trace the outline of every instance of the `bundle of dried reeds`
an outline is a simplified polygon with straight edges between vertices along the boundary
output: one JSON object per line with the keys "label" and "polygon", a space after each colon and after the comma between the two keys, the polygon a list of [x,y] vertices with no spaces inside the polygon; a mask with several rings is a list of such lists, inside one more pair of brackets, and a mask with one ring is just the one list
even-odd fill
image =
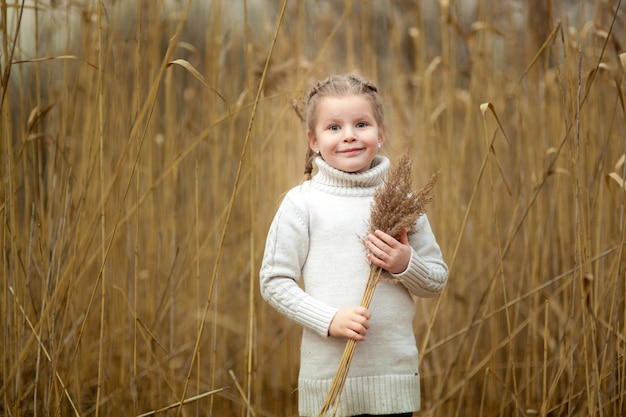
{"label": "bundle of dried reeds", "polygon": [[[371,209],[369,230],[372,234],[375,230],[381,230],[397,239],[405,229],[408,236],[415,232],[415,222],[425,211],[426,206],[432,201],[432,195],[437,179],[437,174],[434,174],[424,187],[417,192],[412,191],[412,179],[411,160],[407,152],[400,156],[397,166],[389,172],[384,185],[376,191]],[[336,374],[324,404],[317,417],[323,417],[328,415],[335,416],[340,396],[344,386],[357,343],[354,339],[349,339],[345,348]],[[381,278],[382,268],[371,263],[367,282],[360,306],[368,308],[372,299],[375,289]]]}

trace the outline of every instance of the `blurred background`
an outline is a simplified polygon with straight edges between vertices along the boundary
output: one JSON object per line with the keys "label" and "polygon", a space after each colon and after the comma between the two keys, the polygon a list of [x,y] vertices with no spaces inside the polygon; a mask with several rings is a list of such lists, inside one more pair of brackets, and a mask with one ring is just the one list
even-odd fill
{"label": "blurred background", "polygon": [[437,299],[417,300],[418,312],[414,323],[420,356],[423,416],[622,416],[626,411],[624,218],[626,133],[625,82],[625,8],[620,0],[415,0],[307,1],[237,0],[0,0],[1,29],[0,202],[1,264],[0,414],[8,416],[174,415],[195,416],[296,416],[300,328],[267,306],[258,293],[258,273],[267,230],[283,193],[303,179],[306,132],[294,109],[311,83],[332,73],[357,72],[376,81],[384,97],[389,140],[384,151],[393,161],[409,149],[416,188],[441,171],[428,215],[450,269],[449,285]]}

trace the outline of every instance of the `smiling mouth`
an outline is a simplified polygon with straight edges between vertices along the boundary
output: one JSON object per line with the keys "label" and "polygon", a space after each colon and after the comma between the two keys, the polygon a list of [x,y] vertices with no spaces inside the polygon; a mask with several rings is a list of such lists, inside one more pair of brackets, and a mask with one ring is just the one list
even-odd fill
{"label": "smiling mouth", "polygon": [[358,152],[362,150],[362,148],[351,148],[349,149],[343,150],[339,153],[347,154],[354,153]]}

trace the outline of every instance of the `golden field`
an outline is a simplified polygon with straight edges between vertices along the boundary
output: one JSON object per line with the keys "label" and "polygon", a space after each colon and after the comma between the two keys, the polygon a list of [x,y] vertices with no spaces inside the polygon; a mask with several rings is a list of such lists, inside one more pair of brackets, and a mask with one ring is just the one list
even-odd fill
{"label": "golden field", "polygon": [[0,0],[2,87],[0,143],[2,178],[0,209],[2,243],[0,416],[296,416],[299,327],[283,318],[260,299],[257,282],[265,235],[283,192],[302,180],[306,147],[304,127],[291,106],[315,80],[334,72],[356,71],[377,81],[385,99],[389,139],[384,152],[394,161],[409,148],[417,186],[441,171],[428,215],[450,269],[449,285],[437,299],[420,300],[414,326],[420,354],[423,416],[618,416],[626,414],[625,162],[626,146],[626,6],[620,1],[365,0],[361,1]]}

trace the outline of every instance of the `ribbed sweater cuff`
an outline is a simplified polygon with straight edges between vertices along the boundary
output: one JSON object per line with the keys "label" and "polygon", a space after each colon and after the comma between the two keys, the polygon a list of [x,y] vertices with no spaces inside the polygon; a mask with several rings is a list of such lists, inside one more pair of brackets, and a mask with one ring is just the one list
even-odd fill
{"label": "ribbed sweater cuff", "polygon": [[407,270],[399,274],[393,274],[393,277],[399,279],[407,288],[413,294],[424,297],[432,297],[441,291],[446,284],[447,280],[447,275],[445,271],[439,273],[428,265],[423,259],[412,252],[412,254]]}
{"label": "ribbed sweater cuff", "polygon": [[300,323],[307,324],[309,328],[318,334],[323,337],[329,337],[328,333],[330,324],[335,315],[338,310],[319,302],[312,298],[303,299],[295,316],[295,320]]}

